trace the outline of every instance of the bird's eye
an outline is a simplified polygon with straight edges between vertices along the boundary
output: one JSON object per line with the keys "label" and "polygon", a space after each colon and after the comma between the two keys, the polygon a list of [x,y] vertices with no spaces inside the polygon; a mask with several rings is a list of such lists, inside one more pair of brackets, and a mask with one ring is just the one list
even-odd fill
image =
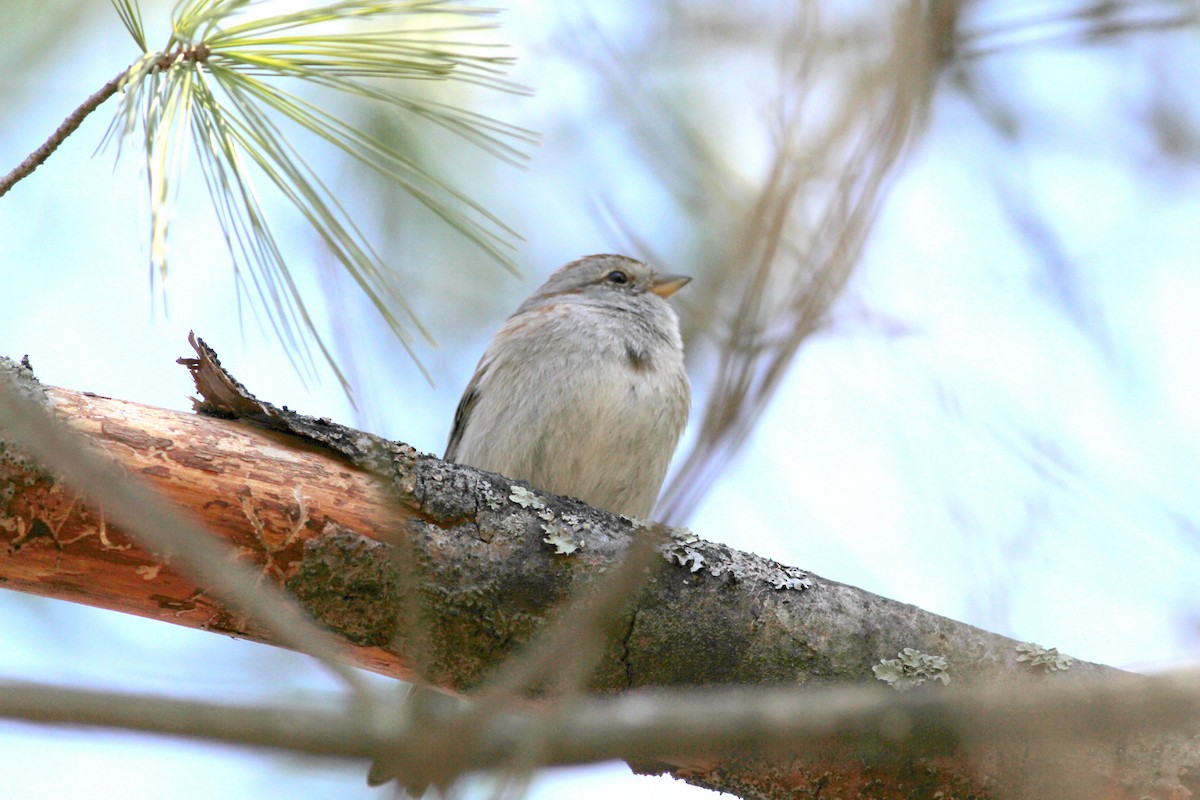
{"label": "bird's eye", "polygon": [[621,285],[629,282],[629,278],[627,274],[620,270],[615,270],[607,274],[606,280],[611,283]]}

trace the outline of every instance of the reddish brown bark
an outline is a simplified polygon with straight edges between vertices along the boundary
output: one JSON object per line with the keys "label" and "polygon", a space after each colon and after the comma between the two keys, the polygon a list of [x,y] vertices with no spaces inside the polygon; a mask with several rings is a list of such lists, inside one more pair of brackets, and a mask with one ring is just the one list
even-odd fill
{"label": "reddish brown bark", "polygon": [[[252,424],[154,408],[90,394],[52,388],[48,390],[59,418],[112,456],[120,464],[232,544],[231,557],[259,564],[264,580],[280,585],[297,570],[305,541],[323,531],[331,523],[371,537],[402,523],[402,508],[388,499],[378,479],[294,437],[260,429]],[[262,641],[269,639],[249,621],[227,611],[205,593],[205,587],[171,569],[170,560],[146,552],[105,522],[103,497],[89,502],[69,487],[21,461],[0,458],[0,484],[24,486],[0,514],[0,586]],[[406,661],[383,648],[347,644],[347,658],[364,667],[396,677],[412,676]]]}

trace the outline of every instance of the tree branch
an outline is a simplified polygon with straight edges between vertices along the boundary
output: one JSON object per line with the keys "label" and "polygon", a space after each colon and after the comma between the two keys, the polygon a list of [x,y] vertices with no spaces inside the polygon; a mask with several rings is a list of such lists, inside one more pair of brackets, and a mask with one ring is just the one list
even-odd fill
{"label": "tree branch", "polygon": [[39,146],[16,167],[0,180],[0,198],[4,195],[18,182],[34,172],[36,168],[46,161],[62,142],[82,124],[83,120],[115,93],[129,70],[123,69],[73,111],[67,117],[48,139]]}
{"label": "tree branch", "polygon": [[[307,611],[344,639],[344,656],[363,666],[463,694],[486,684],[489,672],[557,617],[563,604],[620,562],[639,533],[637,524],[574,501],[533,491],[508,479],[416,453],[413,448],[259,402],[225,372],[202,341],[189,361],[209,412],[243,417],[235,421],[168,411],[61,389],[47,390],[57,416],[175,504],[190,510],[231,545],[228,559],[256,565],[264,581],[283,585]],[[648,687],[755,685],[830,690],[831,682],[875,682],[872,668],[907,647],[945,659],[952,688],[993,683],[1021,693],[1056,684],[1085,685],[1084,677],[1141,680],[1101,666],[1077,661],[1069,671],[1050,673],[1019,660],[1018,642],[676,530],[661,547],[658,567],[613,619],[588,687],[594,693]],[[136,545],[108,523],[110,510],[83,498],[0,442],[0,582],[10,588],[69,599],[285,646],[259,619],[230,611],[211,599],[208,587]],[[808,754],[741,756],[723,749],[715,757],[680,763],[659,750],[646,751],[638,766],[750,797],[799,796],[822,787],[863,788],[876,797],[903,796],[920,764],[910,759],[880,767],[858,741]],[[955,737],[922,785],[933,791],[989,793],[998,777],[1046,774],[1047,752],[1023,747],[998,752]],[[1176,759],[1159,780],[1161,739],[1135,747],[1124,741],[1100,749],[1082,771],[1107,781],[1111,797],[1140,797],[1120,790],[1164,779],[1178,787]],[[424,607],[423,629],[415,631],[401,609],[416,598]],[[418,641],[428,642],[421,676],[415,669]],[[527,688],[538,694],[555,684],[552,675]],[[1198,761],[1191,741],[1175,747]],[[397,567],[410,547],[411,572]],[[579,548],[563,554],[567,540]]]}
{"label": "tree branch", "polygon": [[[616,759],[645,760],[648,754],[680,763],[703,763],[738,753],[787,750],[816,760],[852,741],[863,764],[878,768],[918,755],[931,764],[965,743],[978,750],[985,745],[1000,751],[1071,744],[1082,749],[1110,739],[1115,732],[1142,737],[1170,732],[1194,733],[1200,712],[1200,675],[1194,673],[1135,680],[1116,675],[1084,682],[1038,682],[1019,689],[998,686],[898,695],[880,687],[833,687],[816,690],[752,689],[641,691],[617,697],[574,699],[542,712],[503,712],[476,719],[477,735],[462,741],[462,758],[472,770],[504,768],[532,737],[544,742],[544,764],[560,766]],[[333,757],[366,759],[383,747],[417,750],[424,731],[406,727],[400,718],[377,714],[346,714],[334,700],[307,699],[304,706],[244,706],[11,682],[0,684],[0,717],[62,725],[98,726]],[[1162,766],[1179,768],[1187,753],[1157,751]],[[1081,788],[1077,773],[1053,794],[1061,797]],[[1158,788],[1146,786],[1144,796],[1170,796],[1166,780]],[[1077,754],[1066,762],[1076,767],[1083,759]],[[1006,775],[1009,784],[1030,778]],[[1022,796],[1005,790],[1004,797]]]}

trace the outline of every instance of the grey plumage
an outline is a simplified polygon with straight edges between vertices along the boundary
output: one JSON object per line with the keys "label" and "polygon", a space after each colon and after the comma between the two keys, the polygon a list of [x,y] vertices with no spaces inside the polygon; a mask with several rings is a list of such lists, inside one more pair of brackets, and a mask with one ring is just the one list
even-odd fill
{"label": "grey plumage", "polygon": [[458,406],[445,458],[522,480],[546,491],[577,497],[594,506],[632,516],[649,517],[688,415],[690,397],[677,316],[664,299],[690,279],[657,273],[643,263],[620,255],[593,255],[574,261],[554,273],[499,329],[484,354]]}

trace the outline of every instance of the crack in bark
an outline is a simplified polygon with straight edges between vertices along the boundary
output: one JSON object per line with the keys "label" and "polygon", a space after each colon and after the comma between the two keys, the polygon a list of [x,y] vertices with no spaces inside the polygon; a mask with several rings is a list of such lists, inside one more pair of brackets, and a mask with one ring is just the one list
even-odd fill
{"label": "crack in bark", "polygon": [[639,609],[636,606],[631,612],[628,625],[622,640],[621,646],[622,650],[621,659],[625,674],[626,689],[631,689],[634,685],[634,681],[633,668],[630,649],[630,644],[639,613]]}

